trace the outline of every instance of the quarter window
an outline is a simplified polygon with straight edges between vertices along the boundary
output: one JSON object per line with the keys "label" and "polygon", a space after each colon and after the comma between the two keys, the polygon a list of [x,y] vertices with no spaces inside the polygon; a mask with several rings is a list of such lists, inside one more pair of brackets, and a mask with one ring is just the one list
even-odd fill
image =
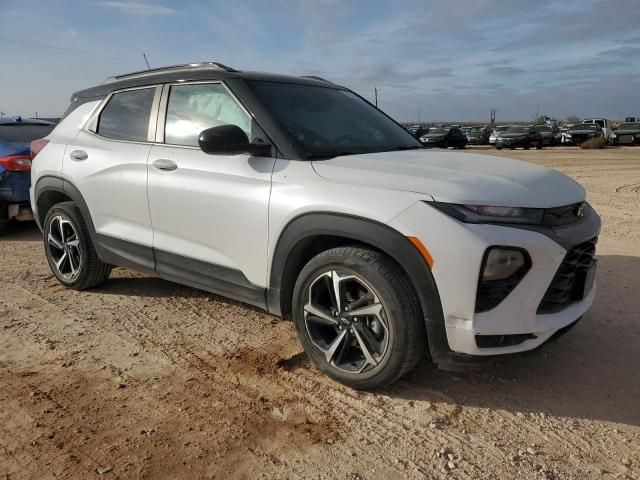
{"label": "quarter window", "polygon": [[191,84],[189,85],[179,85],[171,87],[167,108],[165,131],[165,143],[177,145],[198,146],[198,136],[202,131],[212,127],[228,124],[239,126],[252,140],[252,120],[222,84]]}
{"label": "quarter window", "polygon": [[149,123],[153,100],[155,93],[155,88],[146,88],[115,93],[111,98],[101,113],[98,123],[97,133],[105,137],[119,140],[136,141],[147,141],[148,135]]}

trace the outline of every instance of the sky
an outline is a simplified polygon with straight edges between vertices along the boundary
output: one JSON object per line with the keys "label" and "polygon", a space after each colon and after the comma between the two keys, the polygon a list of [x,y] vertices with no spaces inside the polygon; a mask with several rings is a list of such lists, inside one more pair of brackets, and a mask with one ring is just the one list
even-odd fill
{"label": "sky", "polygon": [[142,54],[146,53],[152,67],[201,61],[218,61],[238,69],[257,70],[300,75],[318,75],[345,86],[372,100],[374,87],[379,90],[379,106],[399,121],[488,121],[491,109],[497,109],[497,120],[527,120],[537,112],[558,118],[602,116],[613,120],[640,114],[640,0],[402,0],[246,0],[131,1],[127,0],[0,0],[0,113],[59,117],[65,110],[72,92],[101,83],[108,76],[146,68]]}

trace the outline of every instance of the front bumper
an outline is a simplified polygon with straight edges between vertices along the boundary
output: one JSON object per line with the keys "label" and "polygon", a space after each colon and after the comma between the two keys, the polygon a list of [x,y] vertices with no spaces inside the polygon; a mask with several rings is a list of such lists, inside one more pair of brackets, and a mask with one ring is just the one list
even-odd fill
{"label": "front bumper", "polygon": [[510,139],[508,138],[506,139],[501,138],[496,141],[496,146],[501,147],[508,147],[506,148],[515,147],[522,147],[528,144],[528,139],[524,138],[516,138]]}
{"label": "front bumper", "polygon": [[482,145],[486,144],[488,140],[483,137],[476,137],[470,136],[472,137],[468,137],[468,143],[472,145]]}
{"label": "front bumper", "polygon": [[[570,325],[583,315],[593,303],[596,293],[595,285],[583,299],[572,303],[556,313],[538,314],[538,308],[569,249],[597,235],[600,227],[600,219],[591,208],[584,219],[574,225],[551,231],[536,227],[518,227],[482,224],[465,224],[451,218],[420,201],[392,220],[391,226],[408,236],[414,236],[420,239],[429,251],[434,260],[432,271],[442,306],[447,345],[441,345],[435,359],[438,363],[449,354],[457,355],[488,356],[516,353],[535,349],[547,341],[557,332]],[[476,313],[476,297],[482,258],[487,248],[497,245],[522,248],[527,251],[531,259],[531,268],[520,282],[502,302],[488,312]],[[486,348],[479,346],[477,336],[513,336],[526,339],[516,344]]]}

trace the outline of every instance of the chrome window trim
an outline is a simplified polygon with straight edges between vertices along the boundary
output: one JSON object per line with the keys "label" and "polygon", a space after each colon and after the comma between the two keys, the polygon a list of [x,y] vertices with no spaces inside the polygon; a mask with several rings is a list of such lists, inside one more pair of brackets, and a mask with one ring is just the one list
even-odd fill
{"label": "chrome window trim", "polygon": [[[158,117],[157,114],[162,88],[161,84],[155,85],[148,85],[121,89],[112,91],[104,98],[85,123],[82,129],[87,133],[94,135],[102,139],[112,141],[139,144],[145,144],[154,143]],[[143,141],[141,140],[128,140],[112,138],[99,134],[97,130],[99,118],[102,112],[113,96],[119,93],[143,89],[155,89],[154,95],[148,120],[148,126],[147,139]]]}

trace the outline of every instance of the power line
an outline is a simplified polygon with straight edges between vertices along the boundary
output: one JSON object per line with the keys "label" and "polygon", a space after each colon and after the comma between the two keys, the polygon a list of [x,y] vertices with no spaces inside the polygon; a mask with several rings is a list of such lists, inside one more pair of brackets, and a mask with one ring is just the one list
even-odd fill
{"label": "power line", "polygon": [[129,59],[104,55],[98,53],[90,52],[62,47],[36,42],[16,39],[3,36],[0,36],[0,40],[2,40],[24,45],[42,48],[47,48],[78,55],[83,55],[114,61],[130,63],[139,63]]}

